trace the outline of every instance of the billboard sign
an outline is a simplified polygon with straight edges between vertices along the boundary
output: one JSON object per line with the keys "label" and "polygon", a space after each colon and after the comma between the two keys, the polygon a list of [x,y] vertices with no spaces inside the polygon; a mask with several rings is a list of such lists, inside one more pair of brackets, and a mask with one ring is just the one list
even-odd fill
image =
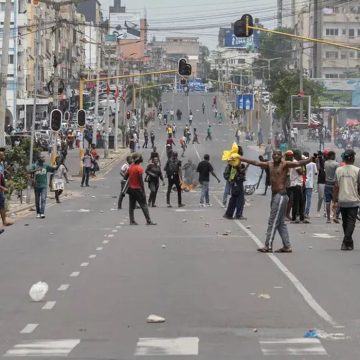
{"label": "billboard sign", "polygon": [[254,106],[254,95],[252,94],[239,94],[241,95],[237,95],[236,98],[237,109],[242,110],[253,110]]}
{"label": "billboard sign", "polygon": [[259,48],[259,32],[255,31],[250,37],[242,38],[236,37],[233,31],[231,30],[227,30],[225,34],[224,45],[224,47],[229,48],[248,49],[252,49]]}

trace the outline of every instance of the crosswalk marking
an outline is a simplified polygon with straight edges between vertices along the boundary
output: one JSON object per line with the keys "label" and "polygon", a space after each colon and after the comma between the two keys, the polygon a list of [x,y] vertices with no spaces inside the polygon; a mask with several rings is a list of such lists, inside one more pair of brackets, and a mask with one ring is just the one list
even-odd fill
{"label": "crosswalk marking", "polygon": [[16,345],[5,353],[4,356],[9,357],[30,357],[52,356],[65,357],[80,343],[80,339],[63,339],[61,340],[36,340],[31,342],[21,343]]}
{"label": "crosswalk marking", "polygon": [[67,284],[62,284],[62,286],[61,284],[57,290],[60,291],[66,291],[69,287],[71,285]]}
{"label": "crosswalk marking", "polygon": [[299,356],[312,355],[327,355],[326,351],[322,345],[319,339],[313,338],[289,338],[287,339],[269,339],[260,341],[261,348],[263,355],[268,356],[272,356],[295,355]]}
{"label": "crosswalk marking", "polygon": [[30,323],[26,325],[20,332],[22,334],[29,334],[33,332],[39,325],[40,324],[34,324]]}
{"label": "crosswalk marking", "polygon": [[44,310],[49,310],[53,309],[56,304],[56,301],[47,301],[42,308]]}
{"label": "crosswalk marking", "polygon": [[199,337],[181,337],[177,338],[140,338],[137,344],[134,356],[178,356],[180,355],[185,356],[194,355],[198,355],[199,351],[198,352]]}

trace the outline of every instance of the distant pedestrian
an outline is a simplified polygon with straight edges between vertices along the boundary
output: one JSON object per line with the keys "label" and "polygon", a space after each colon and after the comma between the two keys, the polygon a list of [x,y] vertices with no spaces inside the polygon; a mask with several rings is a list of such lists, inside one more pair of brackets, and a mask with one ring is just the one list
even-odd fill
{"label": "distant pedestrian", "polygon": [[209,193],[209,188],[210,174],[216,178],[219,184],[220,180],[215,173],[213,167],[210,162],[210,156],[207,154],[204,155],[204,160],[199,163],[197,167],[197,171],[199,174],[199,182],[202,187],[200,199],[200,206],[204,207],[207,206],[211,206],[210,202]]}
{"label": "distant pedestrian", "polygon": [[[317,174],[317,168],[315,162],[315,158],[311,156],[311,162],[306,165],[306,172],[305,193],[305,218],[309,218],[310,214],[312,199],[315,177]],[[304,152],[303,154],[307,159],[310,156],[308,152]]]}
{"label": "distant pedestrian", "polygon": [[60,156],[57,156],[55,160],[57,167],[52,176],[52,188],[55,192],[55,195],[56,203],[60,203],[60,195],[63,193],[64,189],[64,179],[68,185],[69,182],[67,172],[67,170],[65,166],[60,159]]}
{"label": "distant pedestrian", "polygon": [[[324,191],[326,207],[327,223],[331,223],[331,203],[333,200],[333,192],[335,184],[336,178],[335,174],[338,167],[339,167],[339,163],[335,159],[335,152],[329,151],[327,155],[327,159],[324,164],[325,176],[325,187]],[[340,221],[335,216],[333,219],[336,224]]]}
{"label": "distant pedestrian", "polygon": [[150,135],[151,147],[154,148],[155,146],[155,134],[153,130],[151,130]]}
{"label": "distant pedestrian", "polygon": [[156,223],[152,222],[150,216],[147,204],[144,184],[143,177],[144,170],[140,165],[143,161],[142,155],[138,153],[134,153],[132,156],[132,160],[133,162],[130,166],[128,170],[128,183],[129,205],[129,211],[130,225],[138,225],[134,217],[134,212],[137,202],[142,210],[146,220],[147,225],[156,225]]}
{"label": "distant pedestrian", "polygon": [[346,251],[353,250],[354,246],[354,242],[352,237],[355,227],[358,211],[360,204],[360,169],[354,165],[356,153],[351,149],[347,149],[342,155],[345,165],[337,168],[335,176],[334,195],[334,202],[339,204],[342,218],[344,236],[341,249]]}
{"label": "distant pedestrian", "polygon": [[121,167],[120,169],[121,183],[121,191],[118,200],[118,208],[119,210],[122,209],[122,202],[127,193],[127,189],[128,181],[127,183],[128,171],[130,166],[132,162],[132,158],[131,156],[127,156],[126,161]]}
{"label": "distant pedestrian", "polygon": [[149,136],[147,129],[144,129],[144,141],[143,148],[147,148]]}
{"label": "distant pedestrian", "polygon": [[197,129],[195,127],[193,130],[193,139],[192,144],[196,143],[199,144]]}
{"label": "distant pedestrian", "polygon": [[89,185],[89,179],[90,173],[93,163],[93,159],[90,153],[89,149],[87,149],[84,156],[82,160],[83,164],[83,171],[81,183],[81,187],[83,187],[85,182],[85,186],[88,187]]}
{"label": "distant pedestrian", "polygon": [[173,187],[175,185],[178,195],[178,207],[186,206],[182,202],[181,186],[182,176],[181,166],[181,162],[178,158],[177,152],[172,152],[172,156],[167,162],[164,168],[166,174],[168,179],[168,186],[166,198],[168,207],[172,207],[170,203],[170,194]]}
{"label": "distant pedestrian", "polygon": [[209,124],[207,130],[207,135],[205,139],[205,141],[210,140],[212,140],[212,129],[211,124]]}

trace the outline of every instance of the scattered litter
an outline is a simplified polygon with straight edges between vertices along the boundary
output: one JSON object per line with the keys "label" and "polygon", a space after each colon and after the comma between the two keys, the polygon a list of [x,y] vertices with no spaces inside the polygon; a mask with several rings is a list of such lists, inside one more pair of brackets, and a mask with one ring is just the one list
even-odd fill
{"label": "scattered litter", "polygon": [[186,219],[183,219],[182,222],[185,223],[189,220]]}
{"label": "scattered litter", "polygon": [[91,211],[88,209],[79,209],[78,212],[83,213],[87,213]]}
{"label": "scattered litter", "polygon": [[274,289],[282,289],[284,287],[280,286],[274,286]]}
{"label": "scattered litter", "polygon": [[48,234],[53,235],[56,233],[51,232]]}
{"label": "scattered litter", "polygon": [[147,319],[147,323],[163,323],[165,322],[165,318],[161,317],[157,315],[152,314],[150,315],[149,315]]}
{"label": "scattered litter", "polygon": [[318,338],[318,334],[316,330],[317,329],[311,329],[307,331],[306,331],[304,335],[304,338]]}
{"label": "scattered litter", "polygon": [[302,232],[300,233],[302,234],[306,234],[306,232],[304,231]]}
{"label": "scattered litter", "polygon": [[258,331],[258,329],[254,328],[253,331],[255,333],[259,332]]}
{"label": "scattered litter", "polygon": [[252,226],[248,225],[247,224],[246,229],[251,229],[251,227]]}
{"label": "scattered litter", "polygon": [[257,293],[252,293],[254,292],[250,293],[250,295],[255,296],[256,294]]}
{"label": "scattered litter", "polygon": [[48,284],[40,281],[36,283],[32,285],[32,286],[30,289],[29,294],[32,300],[36,302],[38,302],[44,299],[45,296],[48,291]]}
{"label": "scattered litter", "polygon": [[269,299],[272,297],[268,294],[260,294],[259,293],[258,298]]}
{"label": "scattered litter", "polygon": [[309,249],[313,249],[313,246],[308,246]]}
{"label": "scattered litter", "polygon": [[225,232],[221,235],[226,236],[230,235],[229,234],[228,232]]}
{"label": "scattered litter", "polygon": [[110,208],[110,211],[117,211],[117,209],[115,208]]}
{"label": "scattered litter", "polygon": [[94,195],[90,196],[93,198],[96,198],[96,196]]}
{"label": "scattered litter", "polygon": [[104,211],[102,210],[100,210],[100,213],[104,213]]}
{"label": "scattered litter", "polygon": [[166,248],[166,245],[164,244],[163,243],[162,248]]}
{"label": "scattered litter", "polygon": [[79,331],[82,332],[86,332],[86,329],[84,328],[80,328]]}
{"label": "scattered litter", "polygon": [[210,226],[210,224],[209,223],[205,223],[205,226]]}
{"label": "scattered litter", "polygon": [[24,226],[29,226],[29,224],[27,223],[25,223]]}

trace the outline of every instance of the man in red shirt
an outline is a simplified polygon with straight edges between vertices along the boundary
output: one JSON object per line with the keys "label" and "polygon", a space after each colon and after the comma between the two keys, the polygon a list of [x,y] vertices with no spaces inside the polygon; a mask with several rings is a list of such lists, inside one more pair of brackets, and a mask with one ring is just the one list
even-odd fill
{"label": "man in red shirt", "polygon": [[157,224],[151,221],[147,204],[144,184],[143,177],[144,170],[140,165],[143,161],[142,155],[138,153],[134,153],[132,156],[133,162],[130,166],[128,172],[128,183],[129,205],[129,209],[130,225],[138,225],[134,218],[134,211],[137,201],[141,208],[147,221],[147,225],[155,225]]}

